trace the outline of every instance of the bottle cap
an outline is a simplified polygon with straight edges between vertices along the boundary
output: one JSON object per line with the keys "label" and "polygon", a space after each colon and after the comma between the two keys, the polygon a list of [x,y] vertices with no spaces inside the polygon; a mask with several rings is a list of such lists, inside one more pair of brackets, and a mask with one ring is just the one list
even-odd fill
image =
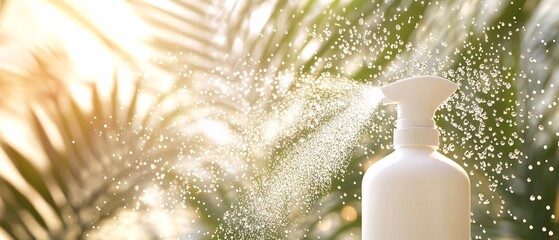
{"label": "bottle cap", "polygon": [[431,146],[438,147],[439,143],[439,132],[436,128],[434,120],[433,120],[436,109],[457,90],[458,85],[444,78],[432,76],[419,76],[400,80],[385,86],[381,89],[385,97],[383,100],[384,104],[398,104],[397,110],[398,116],[394,133],[394,147],[397,148],[405,146]]}

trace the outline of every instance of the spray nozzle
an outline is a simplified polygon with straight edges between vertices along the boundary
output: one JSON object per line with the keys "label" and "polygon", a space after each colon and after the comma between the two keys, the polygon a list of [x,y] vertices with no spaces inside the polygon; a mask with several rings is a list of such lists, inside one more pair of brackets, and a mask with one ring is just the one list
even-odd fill
{"label": "spray nozzle", "polygon": [[[438,132],[435,128],[434,120],[433,120],[436,109],[449,97],[457,90],[458,85],[450,81],[443,78],[432,76],[420,76],[397,81],[386,86],[381,89],[385,97],[382,102],[385,104],[398,104],[398,110],[397,131],[395,131],[395,146],[409,143],[408,138],[420,139],[411,142],[417,145],[438,145]],[[411,131],[402,131],[408,129]]]}
{"label": "spray nozzle", "polygon": [[385,98],[382,98],[382,103],[385,105],[393,104],[397,104],[397,102],[389,99],[387,97],[383,97]]}

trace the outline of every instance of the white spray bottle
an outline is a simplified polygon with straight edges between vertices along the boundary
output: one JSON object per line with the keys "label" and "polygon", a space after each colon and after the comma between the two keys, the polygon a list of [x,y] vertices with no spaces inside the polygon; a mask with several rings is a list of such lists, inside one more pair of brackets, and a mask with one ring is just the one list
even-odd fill
{"label": "white spray bottle", "polygon": [[466,172],[458,164],[437,152],[439,141],[439,132],[436,128],[433,118],[436,110],[457,88],[456,84],[443,78],[430,76],[421,76],[398,81],[382,88],[385,104],[398,103],[398,117],[394,134],[394,152],[371,166],[365,174],[362,185],[362,240],[470,240],[470,183]]}

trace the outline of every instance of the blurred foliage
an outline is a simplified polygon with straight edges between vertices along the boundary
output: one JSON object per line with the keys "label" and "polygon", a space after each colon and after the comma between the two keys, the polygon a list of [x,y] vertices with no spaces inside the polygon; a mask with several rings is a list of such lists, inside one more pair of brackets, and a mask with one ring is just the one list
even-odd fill
{"label": "blurred foliage", "polygon": [[[186,236],[193,238],[227,238],[217,231],[223,225],[225,213],[236,205],[255,181],[262,181],[261,170],[278,167],[277,159],[299,139],[313,132],[301,127],[265,145],[255,129],[261,127],[252,120],[254,116],[273,109],[289,99],[289,93],[295,93],[304,76],[328,76],[333,79],[352,79],[359,83],[381,85],[409,75],[430,74],[443,76],[459,83],[462,87],[449,104],[457,107],[439,109],[437,121],[442,131],[442,151],[452,156],[472,175],[472,238],[477,239],[556,239],[559,230],[556,218],[557,183],[559,124],[557,107],[559,14],[556,0],[530,1],[319,1],[315,0],[299,1],[222,1],[186,0],[153,1],[131,0],[122,3],[145,24],[148,37],[138,43],[157,59],[138,57],[132,43],[122,39],[101,22],[104,17],[118,23],[118,16],[102,15],[112,4],[102,0],[101,8],[88,11],[85,1],[48,0],[34,2],[2,0],[0,4],[2,19],[0,42],[4,56],[0,60],[0,103],[2,119],[17,119],[28,131],[26,145],[11,138],[3,127],[2,150],[16,175],[0,174],[0,226],[5,234],[15,239],[85,239],[108,220],[117,219],[118,214],[139,202],[144,189],[156,183],[167,192],[177,191],[182,204],[193,213],[196,231]],[[392,124],[393,109],[383,108],[370,121],[373,128],[363,132],[362,144],[367,150],[357,148],[342,176],[333,178],[330,191],[323,193],[310,209],[296,213],[298,217],[270,238],[343,239],[359,236],[361,176],[370,164],[390,151],[391,133]],[[53,8],[68,21],[73,22],[114,58],[110,79],[89,79],[74,72],[75,63],[69,46],[41,40],[24,45],[10,27],[14,9],[41,4]],[[207,136],[208,127],[224,126],[238,143],[226,144]],[[184,152],[191,152],[186,172],[174,168],[174,163],[184,164]],[[479,133],[474,136],[460,128],[466,120]],[[489,116],[480,119],[472,108]],[[162,237],[155,229],[147,237]],[[200,127],[207,120],[220,124]],[[294,81],[275,81],[289,75]],[[502,136],[513,136],[511,145]],[[239,177],[237,173],[247,173],[251,176]],[[15,61],[14,55],[27,59]],[[332,225],[325,231],[325,221]]]}

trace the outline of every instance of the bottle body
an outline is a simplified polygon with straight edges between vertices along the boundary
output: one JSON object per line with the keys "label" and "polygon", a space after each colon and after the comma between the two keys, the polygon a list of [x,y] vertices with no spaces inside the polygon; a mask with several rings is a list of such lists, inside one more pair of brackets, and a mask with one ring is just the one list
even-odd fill
{"label": "bottle body", "polygon": [[435,147],[403,147],[376,163],[368,169],[364,177],[362,187],[362,240],[405,240],[409,239],[420,240],[470,240],[470,186],[469,179],[466,173],[459,165],[435,151]]}

